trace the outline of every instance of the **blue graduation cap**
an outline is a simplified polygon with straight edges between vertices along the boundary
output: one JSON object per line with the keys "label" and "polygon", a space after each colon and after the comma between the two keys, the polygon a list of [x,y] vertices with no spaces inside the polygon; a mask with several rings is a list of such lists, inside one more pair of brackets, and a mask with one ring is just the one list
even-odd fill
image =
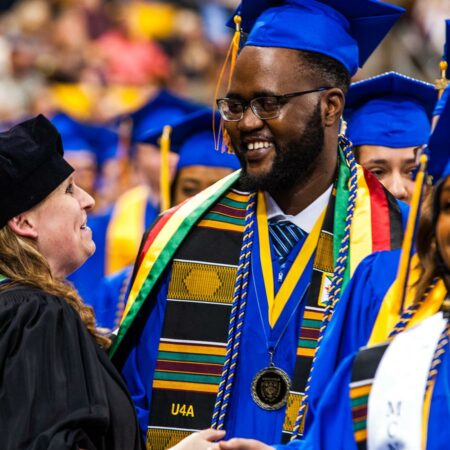
{"label": "blue graduation cap", "polygon": [[355,146],[362,145],[375,145],[393,148],[402,148],[427,144],[430,133],[432,112],[437,99],[437,92],[433,85],[403,75],[395,72],[389,72],[351,85],[346,100],[346,107],[344,111],[344,117],[347,122],[347,136]]}
{"label": "blue graduation cap", "polygon": [[428,173],[433,176],[434,182],[450,174],[450,100],[446,102],[446,103],[440,115],[440,117],[434,130],[430,137],[428,147],[429,160],[428,165]]}
{"label": "blue graduation cap", "polygon": [[375,0],[243,0],[236,13],[242,17],[242,29],[248,36],[244,46],[275,47],[296,49],[320,53],[335,59],[343,64],[351,75],[355,74],[382,40],[397,20],[403,13],[405,9]]}
{"label": "blue graduation cap", "polygon": [[141,142],[143,137],[155,130],[160,130],[166,125],[170,125],[182,117],[205,107],[205,106],[177,96],[166,90],[161,90],[158,94],[145,105],[135,112],[131,114],[132,124],[132,132],[131,143]]}
{"label": "blue graduation cap", "polygon": [[[214,137],[212,129],[212,110],[204,107],[201,111],[197,111],[182,118],[172,124],[171,141],[171,151],[175,152],[179,154],[179,158],[177,170],[185,167],[197,165],[211,167],[223,167],[235,170],[241,167],[238,159],[235,154],[224,153],[215,150],[214,141]],[[157,130],[153,130],[144,137],[143,141],[155,145],[159,145],[159,139],[162,133],[162,129]],[[220,123],[220,114],[216,113],[214,116],[216,123],[216,128],[218,128]]]}
{"label": "blue graduation cap", "polygon": [[118,135],[115,131],[103,126],[80,122],[65,113],[58,113],[50,120],[57,129],[61,135],[65,152],[82,153],[91,154],[94,158],[98,167],[101,168],[105,161],[116,157],[118,146]]}

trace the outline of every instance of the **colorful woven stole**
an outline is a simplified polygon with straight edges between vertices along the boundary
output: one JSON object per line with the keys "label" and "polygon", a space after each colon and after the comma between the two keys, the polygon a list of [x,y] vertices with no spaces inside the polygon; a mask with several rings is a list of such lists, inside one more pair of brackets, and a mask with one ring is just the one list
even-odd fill
{"label": "colorful woven stole", "polygon": [[353,429],[355,440],[357,444],[358,450],[366,450],[368,402],[370,393],[378,366],[388,346],[388,342],[379,345],[362,349],[357,355],[353,364],[351,381],[350,386],[350,395],[352,414]]}
{"label": "colorful woven stole", "polygon": [[[214,397],[220,381],[218,398],[224,395],[221,387],[226,385],[225,400],[218,400],[214,409],[213,426],[223,427],[231,386],[226,369],[222,374],[223,361],[229,358],[225,358],[230,292],[218,302],[219,295],[207,301],[204,292],[211,282],[217,286],[235,271],[237,262],[217,263],[215,259],[220,257],[215,249],[223,250],[232,234],[238,237],[239,245],[232,252],[239,246],[243,235],[230,231],[242,231],[242,222],[231,214],[225,230],[223,216],[232,198],[223,194],[238,178],[234,174],[193,199],[164,215],[149,234],[139,258],[140,264],[130,295],[119,335],[111,351],[119,365],[126,352],[128,331],[148,295],[177,251],[172,268],[178,275],[170,281],[168,304],[182,303],[186,309],[181,313],[168,312],[160,345],[158,363],[154,383],[152,414],[150,421],[149,441],[155,450],[172,445],[195,429],[209,427],[211,418],[210,398]],[[389,249],[401,242],[401,215],[398,207],[383,188],[362,168],[354,166],[353,181],[349,184],[350,174],[345,157],[340,153],[341,161],[335,195],[329,205],[314,259],[314,273],[300,333],[293,388],[286,411],[283,440],[287,439],[294,428],[294,436],[298,433],[296,417],[305,387],[310,381],[310,368],[314,361],[318,341],[325,327],[323,318],[330,275],[338,269],[341,280],[336,298],[361,259],[376,249]],[[194,298],[195,286],[202,291],[201,307],[223,312],[212,321],[209,312],[201,323],[189,323],[190,335],[174,338],[170,333],[181,331],[182,324],[173,321],[175,316],[194,318],[200,314],[193,312],[201,297]],[[180,298],[186,296],[186,285],[178,280],[194,270],[194,258],[204,266],[195,266],[197,274],[203,273],[201,284],[192,281],[190,299]],[[219,232],[213,246],[208,247],[196,236],[204,236],[206,226],[209,234],[215,227]],[[215,336],[199,338],[196,334],[204,328],[210,328],[214,322]],[[165,414],[160,414],[162,408],[155,399],[161,394],[165,397]],[[221,266],[222,275],[211,275],[216,264]],[[195,242],[200,247],[194,256],[189,256]],[[347,214],[350,201],[352,206],[352,215]],[[212,248],[211,255],[205,255],[206,248]],[[350,151],[348,147],[343,150],[347,158]],[[228,265],[228,276],[223,270]],[[159,425],[154,421],[159,416]],[[177,339],[183,341],[180,347]],[[200,218],[199,226],[194,227]],[[218,240],[223,235],[224,241]]]}
{"label": "colorful woven stole", "polygon": [[[150,421],[147,436],[147,449],[161,450],[170,447],[195,430],[209,427],[225,359],[228,328],[242,238],[248,195],[230,191],[220,199],[191,231],[189,239],[185,240],[174,255],[168,293],[165,319],[160,341],[153,384]],[[221,251],[215,251],[219,244]],[[206,248],[214,251],[205,252]]]}

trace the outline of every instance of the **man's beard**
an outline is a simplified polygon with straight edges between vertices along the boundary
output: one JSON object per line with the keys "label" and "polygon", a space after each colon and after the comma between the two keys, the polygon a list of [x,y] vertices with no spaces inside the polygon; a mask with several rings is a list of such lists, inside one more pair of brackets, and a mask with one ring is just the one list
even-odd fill
{"label": "man's beard", "polygon": [[305,127],[305,129],[301,136],[296,140],[283,147],[275,147],[276,154],[271,168],[269,172],[258,175],[251,175],[246,171],[245,160],[240,156],[241,164],[243,168],[240,180],[240,188],[246,191],[256,191],[261,190],[275,193],[289,189],[296,185],[301,186],[307,183],[316,166],[318,158],[323,149],[324,143],[324,133],[321,116],[320,103],[318,103]]}

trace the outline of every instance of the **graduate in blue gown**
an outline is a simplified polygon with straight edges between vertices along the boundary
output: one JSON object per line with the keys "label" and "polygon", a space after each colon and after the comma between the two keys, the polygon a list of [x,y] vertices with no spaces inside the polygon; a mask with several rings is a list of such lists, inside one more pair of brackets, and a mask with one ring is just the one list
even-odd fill
{"label": "graduate in blue gown", "polygon": [[[175,177],[172,188],[174,206],[189,198],[211,185],[240,167],[238,159],[235,155],[212,150],[214,146],[214,140],[211,131],[212,109],[206,108],[186,116],[173,123],[171,137],[171,151],[179,155]],[[131,265],[103,278],[95,293],[96,301],[96,316],[98,326],[112,331],[118,328],[125,307],[133,266]],[[162,128],[143,135],[141,140],[158,146]],[[220,116],[217,112],[216,117],[217,128],[219,126]]]}
{"label": "graduate in blue gown", "polygon": [[[234,174],[162,216],[145,241],[124,318],[113,352],[133,395],[143,433],[154,448],[168,447],[196,429],[213,425],[226,428],[228,436],[254,437],[274,445],[298,432],[297,415],[327,303],[337,296],[336,283],[354,272],[359,261],[352,260],[354,245],[363,244],[362,255],[370,254],[374,241],[383,237],[386,249],[398,247],[401,240],[402,219],[399,204],[374,178],[356,165],[348,143],[338,137],[339,120],[349,79],[382,38],[401,10],[380,2],[335,2],[335,10],[326,2],[311,0],[284,2],[242,2],[242,27],[250,32],[244,48],[238,57],[228,96],[219,100],[218,105],[234,148],[241,160],[244,174]],[[347,190],[350,172],[357,174],[350,185],[353,193],[367,208],[356,207],[361,225],[352,221],[351,230],[371,229],[373,225],[364,211],[384,217],[394,235],[374,226],[357,244],[349,237],[345,214],[351,200]],[[329,81],[333,74],[309,66],[309,57],[324,61],[342,76]],[[348,21],[368,21],[353,34],[348,31]],[[304,154],[311,152],[311,161],[318,148],[323,149],[315,164],[305,160]],[[238,358],[232,349],[226,354],[227,341],[240,348]],[[283,226],[287,229],[282,240],[272,231]],[[303,62],[306,75],[291,60],[298,57]],[[234,316],[233,297],[240,312],[246,304],[246,311]],[[337,263],[334,257],[340,252],[350,256]],[[329,41],[330,30],[334,31],[336,40],[331,48]],[[299,21],[309,25],[309,30],[297,30]],[[296,235],[289,247],[284,239]],[[246,219],[251,233],[244,233]],[[287,255],[279,251],[282,246],[288,248]],[[326,120],[320,108],[329,111]],[[340,88],[327,88],[330,83]]]}
{"label": "graduate in blue gown", "polygon": [[[106,246],[107,261],[106,266],[106,274],[112,274],[134,262],[142,235],[147,228],[151,225],[161,211],[160,198],[160,188],[161,154],[158,146],[142,142],[149,133],[160,130],[166,125],[171,125],[187,115],[204,108],[205,106],[181,97],[163,89],[159,91],[140,109],[120,119],[130,124],[131,129],[130,137],[129,159],[134,171],[134,175],[137,180],[137,185],[127,190],[119,196],[114,206],[110,223],[108,227]],[[176,153],[170,152],[169,157],[170,166],[169,173],[173,175],[177,158]]]}
{"label": "graduate in blue gown", "polygon": [[[320,449],[324,450],[331,449],[360,450],[366,448],[371,430],[368,424],[377,422],[377,406],[370,407],[371,396],[375,395],[373,385],[383,373],[379,368],[384,356],[377,356],[377,347],[370,347],[347,357],[341,365],[322,397],[315,415],[315,420],[305,441],[293,442],[285,448],[300,449]],[[435,377],[428,375],[433,381],[426,389],[432,389],[430,396],[431,400],[418,405],[420,413],[426,415],[426,450],[436,450],[446,448],[450,439],[449,427],[444,426],[450,419],[450,352],[448,336],[448,327],[444,324],[439,340],[435,340],[433,348],[433,365],[438,373]],[[450,223],[446,206],[450,198],[450,177],[447,175],[438,187],[435,195],[432,227],[436,230],[432,239],[438,243],[436,270],[447,287],[449,279],[450,254],[447,242],[450,231]],[[361,389],[362,381],[357,384],[358,380],[355,375],[363,363],[366,367],[375,364],[372,374],[365,374],[365,385],[370,385],[369,400],[360,399],[363,405],[369,403],[368,411],[363,411],[363,416],[358,416],[358,407],[357,400],[361,398],[354,394],[356,386]],[[398,417],[396,417],[396,427],[394,436],[386,435],[385,440],[399,446],[394,448],[411,448],[403,442],[407,437],[408,431],[397,428]],[[409,328],[402,337],[408,339],[408,335],[425,325],[427,321],[434,320],[442,313],[438,313],[419,322],[415,327]],[[402,381],[394,378],[398,371],[394,371],[393,378],[384,380],[384,386]],[[418,362],[413,362],[417,354],[413,351],[409,356],[417,372]],[[448,322],[449,313],[448,306],[444,304],[444,322]],[[448,148],[443,162],[450,158],[450,152]],[[428,253],[437,252],[430,245]],[[366,352],[364,360],[357,361]],[[415,443],[421,449],[420,441]],[[395,343],[399,335],[393,338]],[[431,357],[426,367],[430,366]],[[378,348],[385,347],[379,343]],[[435,352],[439,346],[440,352]],[[395,413],[400,416],[401,411]],[[371,378],[370,383],[366,381]]]}
{"label": "graduate in blue gown", "polygon": [[[85,190],[96,199],[98,188],[102,181],[102,168],[107,161],[116,157],[118,142],[117,133],[105,127],[86,123],[82,123],[63,113],[58,113],[52,118],[52,122],[61,134],[66,150],[65,158],[74,166],[76,182]],[[73,283],[83,299],[97,311],[97,302],[96,289],[105,272],[105,255],[106,233],[111,215],[111,207],[104,207],[88,213],[88,225],[91,229],[96,247],[96,253],[82,266],[67,278]]]}

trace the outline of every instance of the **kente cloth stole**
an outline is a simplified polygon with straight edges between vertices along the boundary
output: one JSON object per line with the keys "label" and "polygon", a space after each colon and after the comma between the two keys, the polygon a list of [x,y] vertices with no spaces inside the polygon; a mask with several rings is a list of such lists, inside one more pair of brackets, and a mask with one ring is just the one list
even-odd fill
{"label": "kente cloth stole", "polygon": [[[243,229],[247,196],[239,196],[231,191],[208,212],[178,250],[173,262],[171,279],[169,284],[166,317],[161,338],[153,384],[151,412],[147,437],[147,449],[158,450],[169,447],[196,430],[209,427],[225,358],[228,326]],[[318,336],[326,299],[326,291],[333,268],[333,237],[332,232],[335,194],[333,194],[327,210],[314,259],[313,272],[298,344],[292,391],[289,398],[283,436],[289,437],[294,425]],[[187,323],[180,321],[184,317],[194,318]],[[205,255],[205,248],[213,249],[210,255]],[[228,212],[226,223],[220,215]],[[234,209],[232,214],[227,210],[231,205]],[[227,249],[219,255],[218,248]]]}
{"label": "kente cloth stole", "polygon": [[225,359],[229,320],[245,221],[245,213],[248,195],[229,190],[201,219],[175,253],[168,290],[166,312],[154,376],[149,425],[147,435],[147,449],[162,450],[172,446],[194,431],[209,427]]}
{"label": "kente cloth stole", "polygon": [[359,351],[353,363],[352,373],[350,387],[350,394],[353,428],[354,436],[358,450],[366,450],[367,446],[367,427],[368,405],[369,397],[377,369],[386,350],[389,343],[388,342],[372,347],[368,347]]}
{"label": "kente cloth stole", "polygon": [[284,444],[290,440],[305,389],[318,339],[326,304],[328,297],[328,290],[334,270],[333,249],[333,229],[336,195],[334,187],[326,212],[314,257],[313,269],[300,331],[296,356],[296,360],[290,393],[288,399],[282,433],[281,440]]}

